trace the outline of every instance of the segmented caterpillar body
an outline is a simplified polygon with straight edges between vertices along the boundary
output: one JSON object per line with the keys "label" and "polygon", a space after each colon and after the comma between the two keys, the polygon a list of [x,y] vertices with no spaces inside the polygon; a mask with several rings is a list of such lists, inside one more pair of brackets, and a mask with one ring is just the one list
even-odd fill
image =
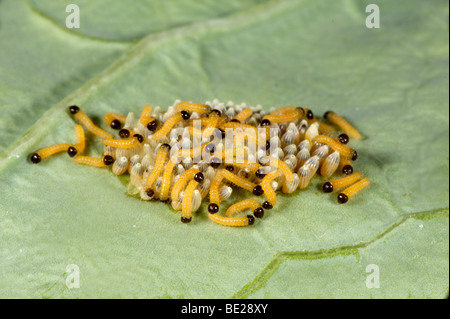
{"label": "segmented caterpillar body", "polygon": [[[100,128],[77,106],[70,106],[69,111],[80,124],[75,126],[76,143],[63,143],[43,148],[30,156],[31,163],[38,163],[47,157],[66,151],[76,163],[102,168],[110,167],[115,175],[130,173],[133,186],[138,189],[142,200],[159,200],[171,203],[173,208],[181,211],[181,222],[188,223],[203,200],[209,200],[208,215],[212,221],[225,226],[246,226],[254,224],[256,218],[264,217],[264,210],[272,209],[277,203],[277,192],[290,193],[306,188],[317,171],[324,179],[340,173],[348,176],[327,181],[323,187],[324,192],[331,192],[344,187],[338,196],[338,203],[344,203],[370,183],[369,179],[363,178],[361,173],[353,173],[353,161],[357,159],[357,152],[348,145],[350,138],[361,139],[359,132],[340,116],[330,111],[325,114],[323,121],[315,117],[311,110],[301,107],[289,106],[267,112],[263,111],[261,106],[249,107],[245,104],[223,103],[216,100],[202,104],[187,102],[176,102],[165,112],[160,112],[158,106],[154,111],[150,105],[145,106],[137,120],[131,112],[127,116],[112,112],[105,114],[104,121],[112,129],[120,130],[116,136]],[[86,144],[84,128],[101,139],[104,145],[104,155],[100,157],[83,156]],[[248,198],[230,206],[221,214],[221,201],[226,201],[234,188],[239,188],[257,197],[264,195],[265,200]],[[253,215],[235,216],[249,208]]]}

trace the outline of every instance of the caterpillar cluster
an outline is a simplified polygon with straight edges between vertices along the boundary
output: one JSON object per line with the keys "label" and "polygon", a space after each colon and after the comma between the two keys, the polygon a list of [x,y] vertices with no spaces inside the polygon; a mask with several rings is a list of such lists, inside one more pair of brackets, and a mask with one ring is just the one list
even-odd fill
{"label": "caterpillar cluster", "polygon": [[[371,182],[360,173],[353,172],[353,163],[358,157],[356,150],[348,146],[349,138],[360,139],[362,135],[342,117],[331,111],[325,113],[321,121],[308,108],[288,106],[265,112],[260,105],[249,107],[245,104],[223,103],[216,100],[202,104],[177,101],[165,111],[146,105],[138,119],[131,111],[127,116],[116,113],[107,113],[104,118],[106,125],[119,132],[116,136],[98,127],[78,106],[72,105],[68,109],[75,119],[83,125],[75,125],[76,144],[64,143],[50,146],[33,153],[30,158],[32,163],[38,163],[45,158],[60,152],[67,152],[75,163],[99,167],[110,167],[115,175],[130,174],[130,187],[145,201],[159,200],[170,203],[174,210],[181,211],[181,221],[186,224],[192,220],[192,213],[198,210],[203,200],[209,200],[208,215],[211,220],[225,226],[251,226],[257,218],[263,218],[265,210],[273,209],[277,202],[277,192],[290,193],[306,188],[317,173],[326,178],[336,174],[345,176],[326,182],[323,186],[324,193],[343,189],[336,198],[341,205]],[[102,139],[105,154],[99,158],[81,155],[85,149],[86,141],[84,128]],[[219,213],[222,203],[228,199],[235,188],[240,188],[256,196],[265,198],[259,201],[253,198],[243,200],[228,207],[225,212]],[[252,214],[238,215],[249,209]]]}

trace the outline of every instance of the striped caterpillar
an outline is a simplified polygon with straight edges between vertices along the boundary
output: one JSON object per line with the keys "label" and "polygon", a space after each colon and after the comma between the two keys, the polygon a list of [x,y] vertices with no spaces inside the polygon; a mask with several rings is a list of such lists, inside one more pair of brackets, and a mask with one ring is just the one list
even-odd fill
{"label": "striped caterpillar", "polygon": [[[360,173],[353,173],[353,163],[359,155],[348,144],[350,139],[361,139],[361,134],[343,118],[332,111],[325,112],[323,120],[318,119],[310,109],[294,106],[286,106],[266,113],[261,106],[249,107],[245,104],[223,103],[215,100],[203,104],[177,101],[164,112],[158,107],[154,111],[150,105],[145,106],[138,119],[131,111],[127,116],[112,112],[105,115],[104,122],[118,134],[113,134],[99,127],[77,106],[73,105],[68,108],[70,113],[81,125],[75,125],[76,143],[61,143],[38,150],[30,156],[31,162],[37,164],[47,157],[66,151],[75,163],[110,169],[115,175],[130,174],[130,187],[143,201],[159,200],[170,203],[174,209],[181,212],[181,221],[188,224],[192,219],[192,213],[198,210],[204,200],[209,201],[208,216],[213,222],[227,226],[246,226],[254,224],[256,218],[263,218],[265,210],[273,209],[277,202],[277,192],[290,193],[306,188],[315,174],[328,178],[338,174],[346,177],[330,180],[323,185],[323,191],[328,193],[341,189],[337,197],[339,203],[343,204],[371,182]],[[86,147],[85,129],[103,140],[104,154],[99,158],[82,155]],[[229,206],[225,213],[220,213],[220,209],[236,188],[240,188],[258,198],[264,196],[264,200],[249,198]],[[245,215],[239,214],[249,209],[252,214]]]}

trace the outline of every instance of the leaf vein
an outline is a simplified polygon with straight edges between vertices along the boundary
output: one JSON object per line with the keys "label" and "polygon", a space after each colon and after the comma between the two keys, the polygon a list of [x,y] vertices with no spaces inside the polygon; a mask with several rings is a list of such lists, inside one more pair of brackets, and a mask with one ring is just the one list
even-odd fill
{"label": "leaf vein", "polygon": [[267,281],[275,274],[281,264],[288,260],[298,259],[297,260],[329,258],[338,255],[357,255],[359,249],[364,249],[387,236],[387,235],[410,219],[427,217],[439,215],[448,215],[449,208],[441,208],[421,212],[411,213],[403,216],[398,220],[392,224],[382,232],[370,240],[361,242],[354,245],[347,245],[334,248],[325,249],[310,251],[285,251],[277,252],[272,259],[257,276],[240,290],[234,294],[231,298],[241,299],[249,296],[249,295],[262,288]]}

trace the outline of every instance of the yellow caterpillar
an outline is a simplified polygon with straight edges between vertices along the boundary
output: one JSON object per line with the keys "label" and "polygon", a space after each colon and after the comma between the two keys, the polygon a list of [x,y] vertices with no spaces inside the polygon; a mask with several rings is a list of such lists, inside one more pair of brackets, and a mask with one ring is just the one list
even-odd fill
{"label": "yellow caterpillar", "polygon": [[[264,216],[264,210],[273,209],[277,202],[277,192],[292,193],[309,185],[311,179],[317,174],[327,178],[335,174],[347,176],[328,181],[323,186],[323,191],[328,193],[344,188],[337,197],[339,203],[343,204],[371,182],[360,173],[353,173],[352,161],[357,159],[357,151],[347,145],[350,138],[361,139],[360,133],[340,116],[329,110],[324,116],[326,123],[315,117],[311,110],[302,107],[288,106],[265,113],[260,106],[248,108],[245,104],[237,105],[231,102],[225,104],[216,101],[203,103],[177,102],[165,112],[152,112],[151,105],[146,105],[137,120],[131,112],[127,116],[111,112],[104,116],[105,124],[118,132],[117,137],[99,127],[77,106],[71,106],[67,109],[80,124],[75,126],[76,143],[63,143],[41,149],[31,155],[30,160],[35,164],[57,153],[67,152],[75,163],[105,168],[109,166],[115,175],[130,173],[131,184],[139,191],[142,200],[159,200],[171,203],[173,208],[182,212],[180,220],[184,223],[192,222],[192,212],[197,211],[204,200],[209,200],[208,217],[216,223],[227,226],[248,226]],[[86,141],[83,127],[103,141],[105,154],[99,158],[81,155],[85,149]],[[261,203],[255,199],[247,199],[229,206],[224,215],[219,212],[223,204],[236,186],[257,197],[264,197]],[[248,209],[252,211],[253,215],[235,216]]]}

